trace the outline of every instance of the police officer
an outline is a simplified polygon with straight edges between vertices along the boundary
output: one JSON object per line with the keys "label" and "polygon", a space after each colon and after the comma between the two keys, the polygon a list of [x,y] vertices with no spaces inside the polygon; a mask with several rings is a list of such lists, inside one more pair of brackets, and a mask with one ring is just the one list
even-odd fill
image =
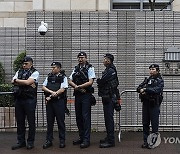
{"label": "police officer", "polygon": [[47,130],[46,141],[44,145],[43,144],[43,149],[50,148],[48,147],[52,146],[53,134],[53,129],[55,118],[56,117],[57,122],[58,126],[59,136],[59,142],[60,140],[59,148],[64,148],[65,146],[65,101],[65,94],[66,90],[68,87],[68,83],[67,78],[64,73],[64,70],[62,73],[61,68],[61,63],[57,62],[53,62],[51,65],[52,70],[51,73],[49,73],[45,80],[43,84],[42,90],[45,92],[46,102],[47,123]]}
{"label": "police officer", "polygon": [[104,71],[102,73],[102,77],[97,79],[98,89],[98,94],[101,98],[102,97],[103,108],[104,114],[105,124],[107,135],[105,138],[105,139],[100,140],[100,148],[106,148],[113,147],[115,146],[114,127],[114,118],[113,120],[114,113],[114,109],[117,109],[119,112],[120,106],[120,105],[117,106],[118,100],[120,99],[119,92],[117,88],[119,84],[116,68],[113,63],[114,59],[114,57],[112,54],[107,53],[104,57],[104,66],[106,67]]}
{"label": "police officer", "polygon": [[85,52],[80,52],[77,57],[78,59],[79,64],[77,65],[71,74],[69,78],[69,83],[74,89],[75,101],[75,105],[76,121],[79,132],[79,139],[73,141],[73,145],[79,145],[80,143],[80,148],[85,148],[89,147],[90,143],[91,122],[91,100],[90,102],[91,95],[92,91],[93,93],[93,89],[92,85],[95,78],[94,66],[93,68],[92,65],[87,62],[87,56]]}
{"label": "police officer", "polygon": [[[16,73],[12,80],[12,84],[14,84],[15,88],[14,94],[15,96],[15,114],[17,122],[17,144],[13,146],[12,145],[12,150],[18,149],[26,146],[27,147],[27,149],[31,149],[34,147],[35,131],[35,112],[37,100],[37,87],[39,75],[39,73],[33,66],[33,60],[30,56],[26,56],[23,61],[23,65],[22,69],[19,69]],[[25,125],[25,121],[26,117],[28,122],[29,128],[28,138],[27,141],[27,145],[26,145],[25,136],[26,129]]]}
{"label": "police officer", "polygon": [[159,122],[160,106],[161,103],[163,98],[162,94],[163,92],[164,82],[160,74],[159,65],[155,64],[153,64],[149,66],[149,70],[150,76],[147,78],[138,86],[137,91],[139,94],[140,92],[140,97],[143,104],[143,112],[142,116],[143,126],[143,136],[144,142],[142,146],[142,148],[149,148],[149,146],[147,142],[147,139],[150,133],[150,123],[151,121],[152,129],[152,133],[158,133]]}

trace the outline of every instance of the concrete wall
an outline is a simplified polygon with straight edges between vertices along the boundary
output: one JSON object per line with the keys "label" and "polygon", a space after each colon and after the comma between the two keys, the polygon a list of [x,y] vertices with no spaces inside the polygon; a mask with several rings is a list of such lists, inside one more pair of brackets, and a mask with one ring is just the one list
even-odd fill
{"label": "concrete wall", "polygon": [[0,27],[26,27],[26,21],[27,11],[31,11],[33,9],[32,4],[33,0],[1,0],[0,3]]}
{"label": "concrete wall", "polygon": [[82,11],[89,11],[104,10],[109,11],[110,9],[110,0],[33,0],[33,10],[38,10],[55,11],[77,11],[75,10]]}
{"label": "concrete wall", "polygon": [[[34,11],[32,10],[39,11],[45,10],[48,11],[110,11],[110,4],[111,0],[0,0],[0,27],[26,27],[27,13],[29,11]],[[173,10],[175,11],[179,11],[180,9],[180,2],[179,0],[175,0],[173,3]]]}
{"label": "concrete wall", "polygon": [[[39,90],[41,89],[41,84],[50,70],[50,64],[54,61],[60,61],[63,67],[66,71],[67,76],[69,76],[72,70],[77,63],[77,54],[81,51],[85,51],[88,56],[88,61],[95,67],[96,77],[100,77],[104,67],[102,61],[104,53],[112,53],[115,57],[114,63],[117,68],[120,83],[119,90],[121,91],[127,89],[135,89],[140,82],[144,79],[144,77],[149,75],[148,68],[151,63],[158,63],[165,82],[165,89],[179,89],[180,68],[176,74],[164,74],[165,65],[164,58],[164,53],[169,47],[174,46],[180,49],[180,33],[179,28],[180,16],[180,12],[163,11],[155,12],[148,11],[146,12],[122,11],[115,12],[89,11],[76,11],[72,12],[68,11],[29,11],[27,17],[27,28],[0,28],[0,56],[7,73],[7,79],[10,80],[14,74],[12,68],[13,60],[20,51],[20,50],[27,49],[27,54],[33,57],[35,66],[40,73]],[[125,97],[123,102],[122,118],[121,120],[122,124],[135,124],[137,121],[137,114],[141,113],[141,107],[137,108],[137,104],[135,103],[138,98],[133,98],[132,94],[125,101]],[[94,84],[95,90],[94,96],[95,95],[97,99],[97,104],[92,111],[92,128],[99,130],[104,130],[103,116],[101,99],[97,95],[97,87],[96,80]],[[77,129],[75,122],[74,104],[67,104],[71,110],[71,116],[66,119],[68,129],[73,130]],[[41,36],[37,31],[38,28],[42,20],[48,23],[49,29],[45,36]],[[74,99],[73,94],[72,96],[73,91],[70,87],[68,90],[68,99]],[[178,62],[170,62],[171,69],[176,70]],[[179,97],[177,97],[178,101],[173,98],[173,104],[178,107]],[[168,112],[176,118],[180,115],[180,114]],[[163,108],[168,108],[167,104],[172,100],[168,101],[164,104]],[[118,121],[118,113],[115,117],[116,121]],[[128,111],[132,111],[133,111],[131,116]],[[131,97],[132,102],[128,101]],[[173,111],[169,107],[168,110]],[[170,118],[168,122],[173,120]],[[133,122],[129,121],[130,118]]]}
{"label": "concrete wall", "polygon": [[[180,34],[179,30],[180,12],[163,11],[155,12],[149,11],[145,12],[123,11],[114,12],[90,11],[77,11],[67,12],[69,11],[55,12],[33,11],[28,13],[27,32],[27,53],[33,57],[35,66],[40,71],[40,80],[39,84],[41,84],[50,70],[50,65],[52,61],[59,61],[62,63],[62,67],[66,70],[66,74],[68,77],[76,64],[77,66],[77,54],[81,51],[85,51],[88,56],[88,60],[95,68],[97,78],[101,76],[101,73],[104,69],[102,61],[104,53],[112,53],[115,57],[114,64],[116,65],[120,84],[119,90],[134,89],[143,81],[144,77],[149,76],[148,68],[150,64],[155,63],[159,64],[161,72],[165,81],[165,89],[179,89],[179,84],[180,69],[177,74],[164,74],[165,65],[164,58],[164,53],[169,47],[174,46],[180,49]],[[137,108],[137,104],[133,102],[133,106],[127,96],[127,100],[123,100],[125,103],[122,112],[122,123],[128,123],[130,118],[134,124],[137,122],[137,114],[141,113],[141,107]],[[96,82],[94,83],[95,91],[94,95],[97,99],[97,104],[92,112],[92,128],[96,128],[98,130],[103,130],[104,126],[100,124],[103,120],[103,115],[101,111],[102,107],[101,99],[97,96],[97,87]],[[45,36],[41,36],[37,31],[38,26],[42,20],[46,21],[49,25],[49,30]],[[67,128],[71,120],[71,125],[75,126],[74,107],[75,106],[70,106],[71,112],[72,110],[71,118],[67,118]],[[68,99],[75,99],[72,95],[74,89],[68,88]],[[172,62],[171,67],[173,70],[177,68],[177,62]],[[133,110],[133,115],[129,114],[128,110]],[[138,100],[138,98],[130,96],[134,100]],[[178,103],[174,100],[174,104],[178,105]],[[174,114],[174,117],[178,117],[178,114]],[[77,128],[71,126],[71,130]],[[119,118],[115,116],[116,121]]]}
{"label": "concrete wall", "polygon": [[173,5],[173,11],[180,11],[180,1],[178,0],[174,0]]}

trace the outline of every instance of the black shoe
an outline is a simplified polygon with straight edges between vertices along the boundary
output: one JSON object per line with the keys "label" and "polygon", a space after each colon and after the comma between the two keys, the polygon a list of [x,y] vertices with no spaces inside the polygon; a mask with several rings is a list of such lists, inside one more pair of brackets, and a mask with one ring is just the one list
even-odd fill
{"label": "black shoe", "polygon": [[65,148],[65,142],[64,141],[60,141],[59,148]]}
{"label": "black shoe", "polygon": [[149,148],[148,143],[144,142],[146,143],[143,143],[141,147],[144,148],[148,148],[148,146]]}
{"label": "black shoe", "polygon": [[45,141],[47,142],[43,145],[43,149],[46,149],[52,146],[52,142],[48,141]]}
{"label": "black shoe", "polygon": [[22,144],[18,143],[16,145],[12,146],[12,148],[10,149],[15,150],[21,148],[26,147],[26,143],[24,142],[25,143],[20,143]]}
{"label": "black shoe", "polygon": [[73,141],[73,145],[77,145],[82,143],[83,141],[80,139],[76,140]]}
{"label": "black shoe", "polygon": [[99,147],[102,148],[108,148],[116,146],[115,145],[115,143],[103,142],[105,143],[101,143]]}
{"label": "black shoe", "polygon": [[29,150],[34,148],[34,144],[27,144],[26,148]]}
{"label": "black shoe", "polygon": [[87,148],[91,145],[90,144],[89,142],[83,142],[80,144],[80,148],[84,149],[82,148]]}
{"label": "black shoe", "polygon": [[100,144],[104,143],[108,141],[107,137],[105,138],[100,140]]}

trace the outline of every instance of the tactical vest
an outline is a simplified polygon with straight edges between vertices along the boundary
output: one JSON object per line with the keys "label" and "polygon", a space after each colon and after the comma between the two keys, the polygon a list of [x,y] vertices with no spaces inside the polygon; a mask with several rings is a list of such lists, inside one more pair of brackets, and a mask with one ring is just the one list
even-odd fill
{"label": "tactical vest", "polygon": [[101,97],[112,97],[113,93],[114,95],[115,93],[118,99],[120,96],[117,96],[118,95],[120,95],[116,92],[118,92],[117,86],[118,88],[119,83],[117,75],[117,71],[116,71],[115,67],[114,67],[110,65],[107,69],[104,70],[106,71],[104,71],[102,76],[107,73],[110,68],[114,70],[116,74],[115,75],[115,76],[108,77],[110,78],[106,81],[105,80],[106,84],[100,85],[98,85],[98,95]]}
{"label": "tactical vest", "polygon": [[[156,94],[154,93],[150,94],[146,92],[146,94],[142,95],[143,94],[139,94],[139,96],[142,102],[147,101],[151,102],[152,106],[154,104],[161,104],[161,103],[163,99],[163,91],[160,91],[160,92]],[[140,89],[145,88],[152,88],[152,89],[157,86],[158,87],[161,85],[158,85],[158,80],[162,80],[162,78],[160,74],[155,77],[151,77],[151,75],[149,78],[145,78],[145,80],[138,86],[137,91],[140,92]]]}
{"label": "tactical vest", "polygon": [[[72,76],[72,80],[76,85],[80,85],[85,83],[89,81],[88,75],[88,71],[91,66],[92,68],[92,65],[88,63],[85,65],[85,66],[80,68],[80,65],[75,66],[74,74]],[[93,91],[94,91],[92,86],[89,86],[85,88],[87,93],[93,93]]]}
{"label": "tactical vest", "polygon": [[[37,96],[37,85],[39,84],[35,83],[36,87],[34,89],[32,86],[28,85],[19,86],[19,96],[22,97],[26,98],[28,97],[33,98]],[[30,67],[32,68],[28,70],[20,69],[18,73],[18,79],[25,80],[26,80],[37,70],[33,67]]]}
{"label": "tactical vest", "polygon": [[[60,89],[61,85],[62,82],[63,84],[64,76],[65,78],[64,74],[59,73],[61,74],[57,75],[54,74],[50,73],[49,73],[48,75],[48,79],[46,80],[48,80],[47,85],[46,87],[51,90],[54,91],[56,91]],[[49,93],[44,94],[47,96],[48,96],[51,94]],[[60,97],[63,97],[63,94],[61,94]]]}

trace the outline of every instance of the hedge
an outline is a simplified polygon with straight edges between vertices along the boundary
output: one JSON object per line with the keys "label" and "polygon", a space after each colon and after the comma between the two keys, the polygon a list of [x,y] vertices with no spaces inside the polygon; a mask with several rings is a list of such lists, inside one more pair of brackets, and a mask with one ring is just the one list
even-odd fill
{"label": "hedge", "polygon": [[[13,94],[2,94],[4,95],[0,95],[0,107],[13,107],[14,105],[14,98]],[[0,92],[10,92],[12,89],[12,85],[10,84],[0,84]]]}

